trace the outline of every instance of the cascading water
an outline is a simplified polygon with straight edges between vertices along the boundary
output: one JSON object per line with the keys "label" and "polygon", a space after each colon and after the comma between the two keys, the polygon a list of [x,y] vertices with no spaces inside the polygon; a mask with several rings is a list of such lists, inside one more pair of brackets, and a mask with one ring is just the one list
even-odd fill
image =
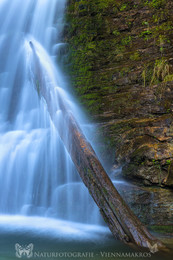
{"label": "cascading water", "polygon": [[[61,95],[65,104],[74,111],[76,111],[75,105],[61,88],[64,84],[63,76],[54,63],[55,51],[62,46],[60,39],[63,27],[63,16],[66,0],[17,0],[13,1],[9,0],[0,1],[0,21],[1,25],[0,34],[0,148],[0,215],[29,215],[53,217],[72,221],[76,221],[86,223],[99,223],[98,211],[84,185],[81,181],[75,168],[56,130],[47,110],[47,106],[49,106],[49,112],[56,108],[57,114],[61,114],[60,109],[58,104],[57,93]],[[40,93],[42,86],[47,95],[53,97],[51,104],[46,104],[45,100],[41,97]],[[62,117],[57,117],[59,127],[63,128]],[[64,135],[68,137],[68,129],[62,129]]]}

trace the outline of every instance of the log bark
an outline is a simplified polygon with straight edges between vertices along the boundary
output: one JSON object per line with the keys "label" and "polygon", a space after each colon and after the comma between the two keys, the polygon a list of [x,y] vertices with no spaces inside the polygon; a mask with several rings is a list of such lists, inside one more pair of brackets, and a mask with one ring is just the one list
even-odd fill
{"label": "log bark", "polygon": [[162,248],[163,250],[164,245],[158,240],[152,236],[127,205],[118,192],[105,171],[97,157],[93,149],[86,139],[71,113],[66,111],[67,110],[62,110],[63,116],[66,122],[66,126],[69,130],[69,137],[68,141],[63,135],[63,131],[57,126],[60,136],[64,143],[79,173],[84,183],[88,189],[95,202],[99,208],[102,215],[105,221],[109,227],[113,235],[117,238],[126,243],[130,242],[134,243],[139,246],[144,247],[150,248],[150,246],[157,245],[158,250]]}
{"label": "log bark", "polygon": [[[69,109],[65,104],[61,93],[55,93],[46,86],[46,79],[44,80],[45,73],[42,69],[40,62],[33,45],[30,42],[33,52],[33,56],[35,65],[34,67],[36,80],[40,82],[39,92],[46,102],[47,103],[47,107],[53,122],[58,131],[60,136],[74,163],[82,180],[88,189],[95,202],[99,208],[102,215],[115,238],[117,238],[126,243],[131,242],[139,246],[149,248],[157,244],[157,250],[166,248],[161,242],[151,235],[145,227],[134,214],[122,198],[116,189],[105,171],[96,155],[96,154],[91,145],[87,140],[82,132],[82,131]],[[64,133],[63,129],[68,129],[68,138]],[[61,118],[63,124],[59,125],[59,115]],[[58,99],[55,105],[56,94]]]}

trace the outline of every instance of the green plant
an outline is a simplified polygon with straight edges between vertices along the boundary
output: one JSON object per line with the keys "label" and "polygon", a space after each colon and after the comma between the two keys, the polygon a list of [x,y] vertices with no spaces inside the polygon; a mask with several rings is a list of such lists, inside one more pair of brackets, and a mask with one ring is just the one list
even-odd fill
{"label": "green plant", "polygon": [[114,30],[113,33],[115,36],[119,36],[120,34],[121,33],[117,30]]}
{"label": "green plant", "polygon": [[151,85],[155,82],[158,81],[156,82],[160,81],[163,82],[166,77],[167,76],[169,75],[170,67],[166,59],[164,58],[160,58],[162,59],[156,60],[154,67],[153,73],[150,85]]}
{"label": "green plant", "polygon": [[147,25],[149,28],[149,23],[147,21],[143,21],[142,24],[143,25]]}
{"label": "green plant", "polygon": [[166,160],[166,164],[169,165],[171,164],[171,160]]}
{"label": "green plant", "polygon": [[128,5],[126,4],[122,4],[121,8],[120,6],[120,11],[125,11],[123,10],[127,9]]}
{"label": "green plant", "polygon": [[165,76],[164,81],[165,82],[173,81],[173,74],[167,74],[169,75]]}
{"label": "green plant", "polygon": [[142,33],[141,31],[140,37],[143,38],[145,38],[143,39],[148,41],[149,37],[152,33],[153,32],[149,29],[146,30],[145,29]]}
{"label": "green plant", "polygon": [[163,21],[166,14],[167,10],[163,10],[165,11],[160,11],[154,14],[153,17],[153,21],[158,24],[159,24],[159,23],[162,19]]}
{"label": "green plant", "polygon": [[165,3],[166,5],[166,0],[154,0],[150,1],[152,0],[147,0],[145,3],[145,5],[149,6],[151,8],[159,9],[163,7],[164,7]]}
{"label": "green plant", "polygon": [[131,55],[130,56],[130,60],[136,61],[140,60],[140,57],[139,52],[135,51],[137,52],[135,52]]}
{"label": "green plant", "polygon": [[124,45],[129,45],[131,43],[132,39],[132,37],[131,36],[127,36],[125,37],[121,40],[121,44]]}

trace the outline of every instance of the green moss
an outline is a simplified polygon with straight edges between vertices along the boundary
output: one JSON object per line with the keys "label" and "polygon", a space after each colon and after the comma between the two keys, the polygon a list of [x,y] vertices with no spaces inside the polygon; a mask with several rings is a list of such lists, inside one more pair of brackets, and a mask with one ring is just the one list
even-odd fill
{"label": "green moss", "polygon": [[121,44],[124,45],[129,45],[131,43],[132,39],[133,38],[129,35],[125,37],[121,40]]}
{"label": "green moss", "polygon": [[[123,59],[126,50],[132,43],[132,36],[125,33],[121,34],[120,32],[112,22],[110,18],[110,14],[115,15],[120,9],[125,10],[130,6],[128,1],[103,0],[91,1],[81,0],[79,1],[71,0],[67,10],[66,20],[69,22],[68,33],[66,36],[69,44],[69,54],[65,66],[67,63],[66,69],[71,78],[75,93],[87,110],[92,113],[102,113],[103,107],[104,94],[115,92],[116,88],[114,83],[112,80],[112,71],[101,72],[101,70],[105,70],[109,66]],[[98,71],[100,71],[99,76]]]}
{"label": "green moss", "polygon": [[122,4],[120,8],[120,11],[123,11],[127,9],[128,7],[128,5],[126,4]]}
{"label": "green moss", "polygon": [[[146,144],[148,139],[141,140],[145,134],[143,129],[154,125],[157,111],[159,109],[158,117],[162,117],[161,112],[168,116],[171,112],[171,106],[172,102],[171,95],[167,98],[163,92],[168,89],[166,82],[173,80],[172,67],[168,73],[169,61],[171,57],[172,35],[173,22],[169,8],[170,1],[157,1],[151,0],[139,1],[134,6],[133,1],[127,0],[96,0],[92,1],[84,0],[69,0],[67,7],[66,18],[67,24],[65,34],[65,39],[68,44],[69,55],[66,54],[65,68],[70,78],[73,92],[89,114],[93,116],[94,121],[101,122],[100,132],[100,139],[97,137],[101,154],[105,157],[109,157],[114,163],[115,159],[115,150],[117,154],[116,159],[119,163],[130,160],[129,169],[131,176],[140,169],[150,167],[155,175],[160,174],[160,163],[152,162],[153,157],[151,152],[149,162],[147,158],[149,151],[147,147],[140,148]],[[168,162],[164,166],[166,170],[169,166]],[[156,139],[152,138],[152,142],[159,142]]]}
{"label": "green moss", "polygon": [[140,37],[145,38],[143,39],[148,41],[151,37],[152,33],[152,31],[148,29],[143,31],[142,31],[140,35]]}
{"label": "green moss", "polygon": [[164,7],[166,3],[166,0],[148,0],[150,1],[147,0],[145,3],[145,5],[149,6],[151,8],[159,9]]}
{"label": "green moss", "polygon": [[[133,77],[133,83],[143,85],[147,87],[150,83],[155,84],[172,80],[171,73],[167,74],[163,79],[158,78],[154,72],[155,62],[152,56],[149,52],[142,52],[140,50],[148,47],[152,41],[153,48],[158,48],[160,51],[159,56],[155,60],[166,56],[166,44],[170,44],[172,29],[172,21],[165,1],[144,1],[137,5],[133,5],[131,1],[127,0],[98,0],[94,1],[80,0],[71,0],[67,6],[66,19],[68,24],[65,39],[69,44],[69,56],[66,55],[65,68],[72,82],[72,89],[82,105],[90,114],[97,115],[103,115],[104,112],[110,110],[120,115],[128,108],[130,114],[130,108],[135,106],[135,102],[133,98],[127,94],[121,94],[123,87],[131,84],[131,79],[129,80],[130,73],[136,69],[142,67],[141,74]],[[145,20],[139,24],[135,24],[137,19],[133,19],[133,13],[137,12],[143,8],[146,10],[146,6],[150,10],[150,14],[146,16]],[[128,78],[127,84],[119,81],[119,79]],[[139,101],[136,98],[136,105],[140,105]],[[119,17],[124,19],[119,23]],[[120,75],[115,77],[116,73]]]}
{"label": "green moss", "polygon": [[153,73],[151,81],[151,84],[158,83],[159,81],[162,82],[164,81],[166,77],[168,78],[170,70],[170,67],[167,61],[163,56],[161,59],[156,60],[154,66]]}
{"label": "green moss", "polygon": [[171,164],[171,160],[166,160],[166,164],[169,165]]}
{"label": "green moss", "polygon": [[173,74],[168,74],[170,75],[166,75],[164,79],[164,83],[165,82],[173,81]]}
{"label": "green moss", "polygon": [[117,30],[114,30],[112,33],[114,34],[112,35],[119,36],[120,34],[121,33]]}
{"label": "green moss", "polygon": [[139,61],[140,59],[140,55],[138,51],[135,51],[134,53],[130,55],[130,60],[135,61]]}
{"label": "green moss", "polygon": [[173,233],[173,226],[171,225],[151,225],[153,226],[149,226],[149,229],[155,232],[162,233]]}

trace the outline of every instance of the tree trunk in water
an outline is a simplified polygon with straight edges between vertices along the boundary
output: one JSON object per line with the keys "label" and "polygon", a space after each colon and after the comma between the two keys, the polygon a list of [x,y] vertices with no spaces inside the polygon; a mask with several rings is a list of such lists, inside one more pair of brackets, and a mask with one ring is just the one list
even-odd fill
{"label": "tree trunk in water", "polygon": [[[33,51],[34,70],[35,77],[39,84],[39,93],[45,100],[47,104],[47,107],[53,122],[58,131],[60,136],[70,155],[84,183],[88,189],[91,195],[98,206],[103,217],[110,229],[113,235],[117,238],[126,243],[131,242],[139,246],[148,248],[150,249],[153,245],[157,246],[157,250],[166,248],[162,243],[151,235],[126,204],[116,189],[102,166],[89,142],[86,139],[75,119],[64,103],[61,94],[58,92],[58,102],[54,104],[55,93],[51,93],[47,87],[44,78],[44,72],[41,67],[39,59],[35,51],[34,45],[30,42],[31,47]],[[62,117],[62,125],[57,124],[56,121],[58,107],[59,105],[59,111]],[[63,134],[63,129],[66,127],[70,133],[68,137]]]}
{"label": "tree trunk in water", "polygon": [[68,141],[63,135],[63,130],[57,126],[60,136],[64,143],[79,173],[84,183],[88,189],[91,195],[98,206],[103,217],[105,221],[109,227],[113,235],[117,238],[126,243],[130,242],[134,243],[139,246],[144,247],[150,248],[150,246],[157,245],[157,249],[163,249],[164,245],[158,240],[151,235],[127,205],[118,192],[109,178],[97,157],[93,149],[86,139],[74,118],[70,113],[65,110],[62,110],[63,116],[66,122],[66,126],[69,130],[69,137]]}

